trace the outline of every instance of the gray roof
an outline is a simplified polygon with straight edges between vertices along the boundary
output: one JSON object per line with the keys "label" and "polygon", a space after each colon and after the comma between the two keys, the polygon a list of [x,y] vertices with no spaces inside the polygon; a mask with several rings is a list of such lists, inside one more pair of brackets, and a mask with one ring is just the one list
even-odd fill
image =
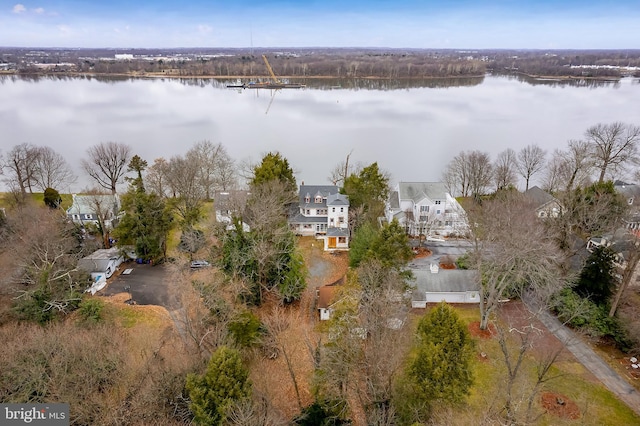
{"label": "gray roof", "polygon": [[332,206],[348,206],[349,204],[348,196],[344,194],[336,193],[327,196],[327,206],[331,205]]}
{"label": "gray roof", "polygon": [[[307,207],[322,207],[326,205],[326,201],[325,200],[329,195],[339,193],[339,187],[332,185],[300,185],[299,196],[299,205]],[[320,204],[315,202],[315,197],[320,194],[323,198],[323,200]],[[307,204],[305,199],[308,195],[311,201]]]}
{"label": "gray roof", "polygon": [[406,200],[410,199],[417,203],[425,198],[429,198],[431,200],[442,200],[446,199],[446,185],[442,182],[401,182],[398,184],[399,192],[399,200]]}
{"label": "gray roof", "polygon": [[349,230],[346,228],[340,228],[332,227],[327,229],[326,235],[330,237],[348,237],[349,235]]}
{"label": "gray roof", "polygon": [[537,186],[533,186],[524,192],[525,197],[530,200],[538,208],[555,200],[555,198],[550,194],[543,190]]}
{"label": "gray roof", "polygon": [[399,196],[398,191],[393,191],[390,193],[389,200],[389,204],[391,209],[399,209],[400,207]]}
{"label": "gray roof", "polygon": [[477,275],[477,271],[473,270],[461,270],[457,269],[453,270],[440,269],[438,273],[433,273],[429,270],[417,269],[411,269],[416,281],[411,281],[410,285],[414,286],[417,290],[424,292],[455,292],[478,291]]}
{"label": "gray roof", "polygon": [[614,188],[620,193],[624,195],[627,199],[632,198],[640,197],[640,186],[635,184],[631,184],[620,181],[616,181],[614,184]]}
{"label": "gray roof", "polygon": [[111,261],[123,257],[119,248],[112,248],[110,249],[100,249],[78,261],[78,268],[88,272],[100,272],[106,270],[106,269]]}
{"label": "gray roof", "polygon": [[73,203],[67,210],[66,214],[96,214],[96,207],[99,206],[103,213],[109,212],[117,213],[120,205],[118,196],[109,194],[107,195],[100,194],[92,195],[79,195],[73,194]]}
{"label": "gray roof", "polygon": [[302,224],[315,223],[326,224],[327,222],[327,217],[325,216],[306,216],[299,213],[298,213],[290,219],[289,222],[294,224],[297,223],[304,223]]}

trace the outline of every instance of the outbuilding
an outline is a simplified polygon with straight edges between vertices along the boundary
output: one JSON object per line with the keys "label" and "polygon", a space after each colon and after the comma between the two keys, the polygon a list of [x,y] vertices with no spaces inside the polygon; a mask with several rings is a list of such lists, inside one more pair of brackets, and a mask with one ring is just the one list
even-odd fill
{"label": "outbuilding", "polygon": [[416,281],[410,282],[414,287],[412,294],[412,308],[425,308],[428,303],[438,303],[442,301],[449,303],[461,303],[472,304],[480,302],[479,290],[477,282],[477,271],[473,270],[454,270],[442,269],[434,264],[429,270],[417,269],[411,269]]}
{"label": "outbuilding", "polygon": [[110,278],[124,260],[122,253],[119,248],[112,248],[108,249],[100,249],[95,251],[94,253],[79,260],[78,264],[78,268],[91,274],[94,279],[99,275],[104,275],[105,278]]}

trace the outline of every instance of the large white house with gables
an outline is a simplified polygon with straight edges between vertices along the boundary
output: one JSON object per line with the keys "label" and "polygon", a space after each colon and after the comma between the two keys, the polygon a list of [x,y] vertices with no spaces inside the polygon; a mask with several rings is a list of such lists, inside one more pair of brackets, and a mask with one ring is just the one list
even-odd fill
{"label": "large white house with gables", "polygon": [[313,236],[324,241],[324,250],[348,250],[349,242],[349,230],[348,226],[349,202],[348,197],[340,192],[338,186],[320,185],[306,185],[302,184],[299,191],[299,202],[289,219],[291,230],[298,235],[307,236]]}
{"label": "large white house with gables", "polygon": [[465,212],[458,202],[446,190],[445,184],[441,182],[399,182],[391,193],[386,208],[386,218],[390,223],[394,218],[404,227],[408,234],[416,236],[420,235],[431,236],[437,235],[442,236],[464,235],[468,233],[469,227]]}

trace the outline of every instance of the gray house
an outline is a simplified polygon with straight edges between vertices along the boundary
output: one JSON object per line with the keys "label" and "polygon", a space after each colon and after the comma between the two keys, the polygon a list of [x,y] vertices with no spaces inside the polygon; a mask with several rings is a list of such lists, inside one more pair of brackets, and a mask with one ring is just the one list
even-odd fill
{"label": "gray house", "polygon": [[414,288],[412,294],[412,308],[425,308],[428,303],[438,303],[442,301],[449,303],[480,303],[480,296],[477,281],[477,271],[473,270],[451,270],[441,269],[435,264],[431,266],[430,270],[411,269],[416,281],[410,283]]}

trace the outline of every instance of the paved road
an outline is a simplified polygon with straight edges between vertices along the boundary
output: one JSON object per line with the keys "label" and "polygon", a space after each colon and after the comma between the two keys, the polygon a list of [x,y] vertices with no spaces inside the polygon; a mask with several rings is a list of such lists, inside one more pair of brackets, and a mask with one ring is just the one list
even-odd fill
{"label": "paved road", "polygon": [[547,328],[551,333],[555,335],[586,369],[590,371],[612,392],[616,395],[633,410],[636,414],[640,415],[640,393],[634,388],[585,343],[571,330],[564,326],[558,319],[547,312],[542,312],[538,311],[538,318]]}

